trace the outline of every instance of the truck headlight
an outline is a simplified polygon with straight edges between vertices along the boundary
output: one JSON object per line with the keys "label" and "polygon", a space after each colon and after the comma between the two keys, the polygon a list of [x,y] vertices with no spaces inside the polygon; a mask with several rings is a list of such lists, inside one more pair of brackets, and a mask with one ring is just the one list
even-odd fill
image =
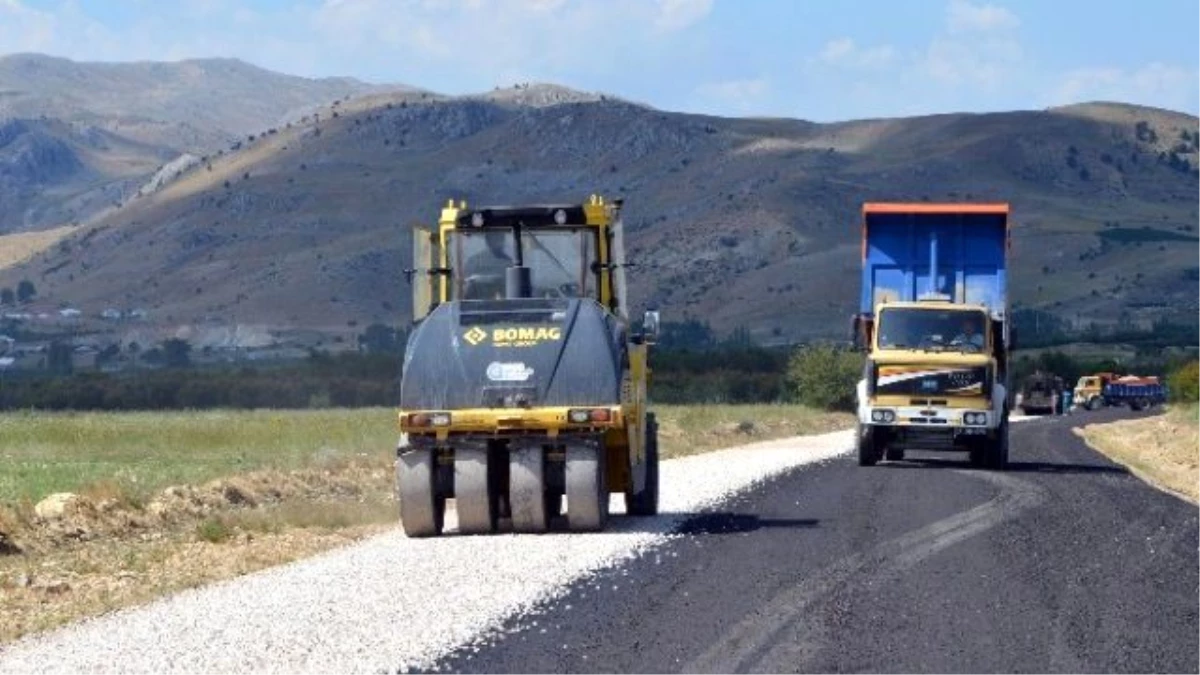
{"label": "truck headlight", "polygon": [[871,418],[873,422],[888,423],[895,421],[895,412],[887,409],[874,409],[871,414]]}
{"label": "truck headlight", "polygon": [[966,412],[963,416],[963,422],[967,425],[987,425],[987,414],[982,412]]}

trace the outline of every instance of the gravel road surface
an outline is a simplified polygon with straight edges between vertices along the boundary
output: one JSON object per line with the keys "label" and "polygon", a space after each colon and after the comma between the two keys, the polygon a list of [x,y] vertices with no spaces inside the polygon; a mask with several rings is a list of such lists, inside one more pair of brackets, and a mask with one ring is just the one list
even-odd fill
{"label": "gravel road surface", "polygon": [[567,591],[572,582],[633,559],[682,535],[673,532],[689,518],[770,477],[847,452],[852,444],[851,431],[754,445],[662,463],[662,515],[652,518],[613,518],[605,533],[528,535],[447,536],[437,539],[409,540],[399,530],[322,556],[176,595],[139,609],[123,611],[0,648],[0,672],[243,673],[389,672],[426,668],[455,648],[468,652],[514,617]]}
{"label": "gravel road surface", "polygon": [[969,469],[960,454],[913,453],[914,460],[861,469],[850,456],[783,474],[682,525],[683,535],[624,565],[578,581],[556,600],[508,621],[500,639],[456,653],[438,664],[439,669],[485,672],[1198,672],[1198,507],[1146,485],[1086,446],[1069,431],[1072,424],[1130,417],[1127,411],[1111,410],[1063,418],[1033,419],[1012,427],[1012,470],[1001,473]]}

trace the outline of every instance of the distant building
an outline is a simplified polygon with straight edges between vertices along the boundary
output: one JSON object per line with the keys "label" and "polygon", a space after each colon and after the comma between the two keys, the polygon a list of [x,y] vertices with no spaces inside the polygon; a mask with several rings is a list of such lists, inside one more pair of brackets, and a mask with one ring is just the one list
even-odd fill
{"label": "distant building", "polygon": [[82,312],[80,310],[72,308],[66,308],[59,311],[59,315],[64,318],[75,318],[81,316]]}
{"label": "distant building", "polygon": [[109,308],[101,312],[101,318],[108,320],[119,320],[123,317],[123,313],[121,310],[113,308]]}

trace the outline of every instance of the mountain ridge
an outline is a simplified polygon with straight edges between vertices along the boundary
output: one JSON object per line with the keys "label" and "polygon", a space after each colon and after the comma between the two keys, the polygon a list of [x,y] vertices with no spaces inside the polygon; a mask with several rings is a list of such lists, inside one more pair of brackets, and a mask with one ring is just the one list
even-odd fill
{"label": "mountain ridge", "polygon": [[864,201],[1008,201],[1014,206],[1014,306],[1047,309],[1076,322],[1144,322],[1195,315],[1197,144],[1200,140],[1194,116],[1124,104],[1090,103],[1051,110],[975,113],[823,123],[800,120],[731,118],[663,111],[615,97],[541,84],[453,97],[415,89],[376,91],[318,106],[300,119],[211,154],[154,193],[138,196],[0,275],[0,287],[30,277],[47,299],[97,312],[106,306],[145,307],[164,329],[215,322],[263,324],[277,330],[308,329],[348,338],[372,321],[402,326],[409,306],[401,271],[409,262],[407,227],[433,219],[449,197],[477,204],[584,200],[592,192],[625,199],[629,254],[641,265],[630,273],[634,302],[661,308],[668,319],[700,318],[724,332],[743,325],[761,342],[845,337],[857,297],[859,208]]}

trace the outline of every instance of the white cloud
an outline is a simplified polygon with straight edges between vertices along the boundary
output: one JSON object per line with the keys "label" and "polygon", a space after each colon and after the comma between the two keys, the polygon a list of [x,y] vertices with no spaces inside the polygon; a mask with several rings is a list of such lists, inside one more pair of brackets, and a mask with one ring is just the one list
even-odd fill
{"label": "white cloud", "polygon": [[891,64],[896,56],[895,49],[889,45],[881,45],[865,48],[858,47],[850,37],[843,37],[828,41],[818,56],[819,61],[832,66],[872,69],[885,67]]}
{"label": "white cloud", "polygon": [[1200,73],[1181,67],[1154,62],[1133,70],[1110,67],[1081,68],[1069,71],[1062,76],[1046,100],[1047,105],[1058,105],[1097,100],[1136,102],[1185,111],[1195,104]]}
{"label": "white cloud", "polygon": [[1020,74],[1025,54],[1015,31],[1021,22],[1010,10],[993,5],[975,5],[966,0],[950,0],[947,9],[945,29],[930,42],[922,57],[922,70],[941,84],[996,90]]}
{"label": "white cloud", "polygon": [[988,32],[1014,30],[1019,26],[1020,22],[1017,16],[1009,10],[999,6],[988,4],[975,5],[967,0],[951,0],[947,9],[947,27],[951,33]]}
{"label": "white cloud", "polygon": [[56,34],[56,22],[51,14],[27,7],[18,0],[0,0],[0,54],[19,52],[38,51],[46,50],[53,44]]}
{"label": "white cloud", "polygon": [[756,109],[763,98],[769,93],[771,88],[770,83],[766,77],[709,82],[701,84],[695,88],[694,93],[710,105],[714,105],[719,108],[739,113],[743,113]]}
{"label": "white cloud", "polygon": [[663,31],[675,31],[684,29],[704,19],[712,10],[713,0],[657,0],[657,15],[654,20],[656,28]]}

